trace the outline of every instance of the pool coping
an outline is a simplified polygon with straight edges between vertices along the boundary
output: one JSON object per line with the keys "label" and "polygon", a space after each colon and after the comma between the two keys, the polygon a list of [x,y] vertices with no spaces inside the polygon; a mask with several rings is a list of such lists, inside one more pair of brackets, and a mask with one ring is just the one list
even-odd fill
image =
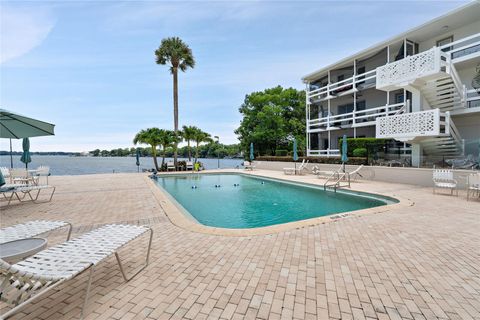
{"label": "pool coping", "polygon": [[[396,208],[406,207],[410,207],[414,205],[412,201],[394,194],[383,194],[376,192],[369,192],[352,189],[347,189],[355,192],[366,193],[382,197],[389,197],[398,200],[398,202],[371,208],[357,210],[339,213],[326,216],[318,217],[262,227],[240,229],[224,228],[207,226],[202,224],[192,217],[190,213],[177,205],[176,200],[172,201],[173,197],[165,190],[157,185],[152,179],[145,175],[145,178],[159,204],[171,223],[179,227],[190,231],[213,235],[224,236],[247,236],[264,235],[276,233],[322,224],[338,221],[342,219],[386,212]],[[269,176],[243,170],[235,169],[223,169],[219,170],[208,170],[199,174],[229,173],[250,175],[270,179],[274,179],[291,183],[320,187],[320,185],[298,181]],[[173,172],[169,173],[163,173],[159,175],[184,175],[190,173],[178,172]]]}

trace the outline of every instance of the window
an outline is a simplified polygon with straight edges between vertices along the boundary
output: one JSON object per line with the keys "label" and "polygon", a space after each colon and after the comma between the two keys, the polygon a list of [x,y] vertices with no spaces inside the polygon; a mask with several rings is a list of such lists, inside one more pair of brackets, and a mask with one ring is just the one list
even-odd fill
{"label": "window", "polygon": [[[440,47],[449,43],[452,43],[453,41],[453,35],[448,37],[437,41],[436,44],[437,47]],[[443,51],[448,51],[454,48],[450,46],[451,47],[446,47],[441,50]]]}
{"label": "window", "polygon": [[342,114],[349,113],[353,111],[353,103],[348,103],[350,104],[340,105],[338,107],[338,114]]}
{"label": "window", "polygon": [[358,111],[365,110],[366,108],[366,104],[365,100],[361,100],[363,101],[357,101],[356,106],[356,110]]}
{"label": "window", "polygon": [[400,93],[396,93],[395,96],[395,100],[394,98],[395,104],[404,102],[405,101],[404,97],[404,93],[402,92]]}
{"label": "window", "polygon": [[343,81],[344,79],[344,75],[339,75],[337,78],[337,82]]}

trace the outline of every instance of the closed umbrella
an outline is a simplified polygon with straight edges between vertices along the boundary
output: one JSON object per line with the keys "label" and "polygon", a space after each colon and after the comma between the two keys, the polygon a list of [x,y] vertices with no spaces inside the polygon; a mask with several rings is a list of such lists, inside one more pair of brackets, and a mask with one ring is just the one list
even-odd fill
{"label": "closed umbrella", "polygon": [[139,157],[140,159],[140,153],[138,148],[137,147],[136,154],[136,158],[137,172],[139,172],[140,161]]}
{"label": "closed umbrella", "polygon": [[293,159],[295,163],[295,175],[296,173],[296,163],[298,160],[297,146],[297,142],[295,138],[294,137],[293,144]]}
{"label": "closed umbrella", "polygon": [[30,150],[30,145],[29,138],[24,138],[22,144],[23,151],[22,155],[20,159],[21,162],[25,163],[26,169],[28,169],[28,162],[29,164],[32,160],[31,161]]}
{"label": "closed umbrella", "polygon": [[342,155],[341,159],[343,166],[343,172],[345,172],[345,164],[348,160],[347,151],[348,147],[347,142],[347,136],[345,135],[343,135],[342,144]]}
{"label": "closed umbrella", "polygon": [[252,142],[250,145],[250,157],[249,155],[250,161],[252,161],[254,160],[254,147]]}
{"label": "closed umbrella", "polygon": [[11,167],[13,168],[12,150],[11,139],[17,139],[42,136],[54,135],[54,124],[49,123],[31,118],[5,110],[0,108],[0,138],[5,138],[10,139],[10,145]]}

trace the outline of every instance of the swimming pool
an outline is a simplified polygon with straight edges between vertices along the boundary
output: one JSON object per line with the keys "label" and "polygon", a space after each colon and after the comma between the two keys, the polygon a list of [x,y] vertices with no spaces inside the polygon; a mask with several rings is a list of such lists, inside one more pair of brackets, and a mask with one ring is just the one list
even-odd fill
{"label": "swimming pool", "polygon": [[335,214],[380,206],[398,202],[394,199],[370,194],[341,191],[334,192],[326,191],[319,187],[287,182],[280,180],[233,173],[225,174],[210,174],[191,174],[158,176],[155,183],[169,193],[185,213],[190,215],[201,224],[213,227],[241,229],[263,227]]}

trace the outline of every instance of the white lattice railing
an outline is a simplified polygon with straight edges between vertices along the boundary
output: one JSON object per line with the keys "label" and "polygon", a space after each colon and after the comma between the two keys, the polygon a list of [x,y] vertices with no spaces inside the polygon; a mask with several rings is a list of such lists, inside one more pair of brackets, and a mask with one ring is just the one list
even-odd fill
{"label": "white lattice railing", "polygon": [[450,134],[449,117],[449,113],[441,113],[439,109],[435,109],[431,110],[408,113],[393,116],[381,117],[376,119],[376,138],[392,138],[400,140],[411,139],[421,136],[433,136],[448,135]]}
{"label": "white lattice railing", "polygon": [[440,72],[441,62],[441,52],[439,48],[433,47],[431,49],[412,56],[407,57],[398,61],[381,66],[376,69],[376,89],[382,89],[387,87],[409,82],[430,75]]}
{"label": "white lattice railing", "polygon": [[310,156],[315,156],[334,157],[339,157],[341,156],[340,151],[339,149],[330,149],[316,150],[312,150],[308,149],[307,151],[307,155]]}

